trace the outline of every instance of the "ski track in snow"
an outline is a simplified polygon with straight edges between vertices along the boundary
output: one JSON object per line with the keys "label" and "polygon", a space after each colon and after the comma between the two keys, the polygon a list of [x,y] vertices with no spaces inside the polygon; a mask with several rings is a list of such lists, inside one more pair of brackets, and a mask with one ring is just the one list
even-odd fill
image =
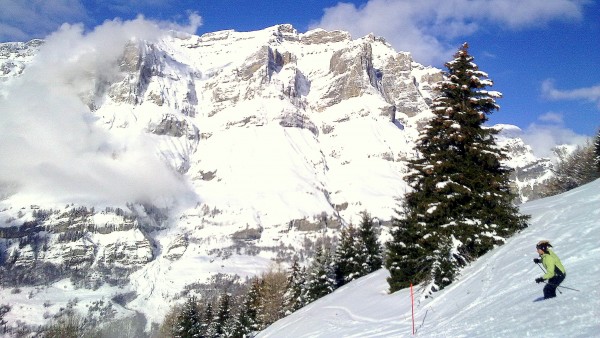
{"label": "ski track in snow", "polygon": [[353,313],[352,310],[346,307],[336,306],[326,306],[322,309],[329,310],[333,310],[336,316],[339,316],[338,310],[344,313],[348,319],[359,322],[382,323],[396,323],[396,317],[391,317],[380,319],[376,319],[376,318],[358,315]]}

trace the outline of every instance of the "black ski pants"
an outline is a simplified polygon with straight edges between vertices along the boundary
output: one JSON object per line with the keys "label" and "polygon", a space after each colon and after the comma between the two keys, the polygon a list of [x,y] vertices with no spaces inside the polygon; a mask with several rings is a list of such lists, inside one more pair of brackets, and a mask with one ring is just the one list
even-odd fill
{"label": "black ski pants", "polygon": [[563,282],[566,276],[566,274],[565,274],[556,267],[555,270],[555,276],[554,276],[548,280],[543,290],[544,294],[544,299],[546,299],[556,297],[556,290],[559,285]]}

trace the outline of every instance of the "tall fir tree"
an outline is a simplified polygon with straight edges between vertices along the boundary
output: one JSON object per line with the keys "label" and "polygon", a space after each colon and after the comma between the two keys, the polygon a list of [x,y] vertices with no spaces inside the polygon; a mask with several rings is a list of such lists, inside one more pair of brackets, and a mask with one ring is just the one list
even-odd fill
{"label": "tall fir tree", "polygon": [[395,221],[392,241],[387,245],[388,253],[386,265],[392,275],[388,280],[392,292],[414,283],[429,282],[433,290],[441,289],[453,281],[456,272],[460,266],[481,256],[505,238],[527,226],[527,217],[521,216],[513,202],[515,196],[510,192],[509,179],[510,169],[500,163],[506,158],[503,149],[497,146],[494,136],[497,132],[493,129],[483,127],[488,115],[499,108],[495,101],[502,94],[484,89],[493,85],[487,74],[479,70],[465,43],[457,52],[454,59],[446,64],[445,79],[438,84],[439,95],[434,101],[432,107],[434,115],[428,126],[423,129],[416,146],[420,156],[408,162],[411,173],[405,178],[413,190],[405,195],[405,211]]}

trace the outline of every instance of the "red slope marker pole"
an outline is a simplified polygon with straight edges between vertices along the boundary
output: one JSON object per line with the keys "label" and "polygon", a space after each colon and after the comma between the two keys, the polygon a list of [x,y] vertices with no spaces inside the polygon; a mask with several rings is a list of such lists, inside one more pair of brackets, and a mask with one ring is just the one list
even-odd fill
{"label": "red slope marker pole", "polygon": [[411,300],[412,318],[412,334],[415,335],[415,327],[414,310],[414,301],[413,290],[413,286],[411,282],[410,286]]}

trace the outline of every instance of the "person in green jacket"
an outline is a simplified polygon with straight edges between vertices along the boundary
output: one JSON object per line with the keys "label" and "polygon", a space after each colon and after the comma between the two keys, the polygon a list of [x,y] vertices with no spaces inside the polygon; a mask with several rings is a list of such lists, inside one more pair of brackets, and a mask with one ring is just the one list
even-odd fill
{"label": "person in green jacket", "polygon": [[556,297],[556,289],[564,280],[566,276],[566,271],[559,258],[554,252],[554,251],[550,249],[552,246],[549,242],[544,240],[537,243],[536,248],[540,258],[535,258],[533,262],[537,264],[542,263],[547,272],[541,277],[535,279],[536,283],[546,282],[546,284],[543,290],[545,299]]}

